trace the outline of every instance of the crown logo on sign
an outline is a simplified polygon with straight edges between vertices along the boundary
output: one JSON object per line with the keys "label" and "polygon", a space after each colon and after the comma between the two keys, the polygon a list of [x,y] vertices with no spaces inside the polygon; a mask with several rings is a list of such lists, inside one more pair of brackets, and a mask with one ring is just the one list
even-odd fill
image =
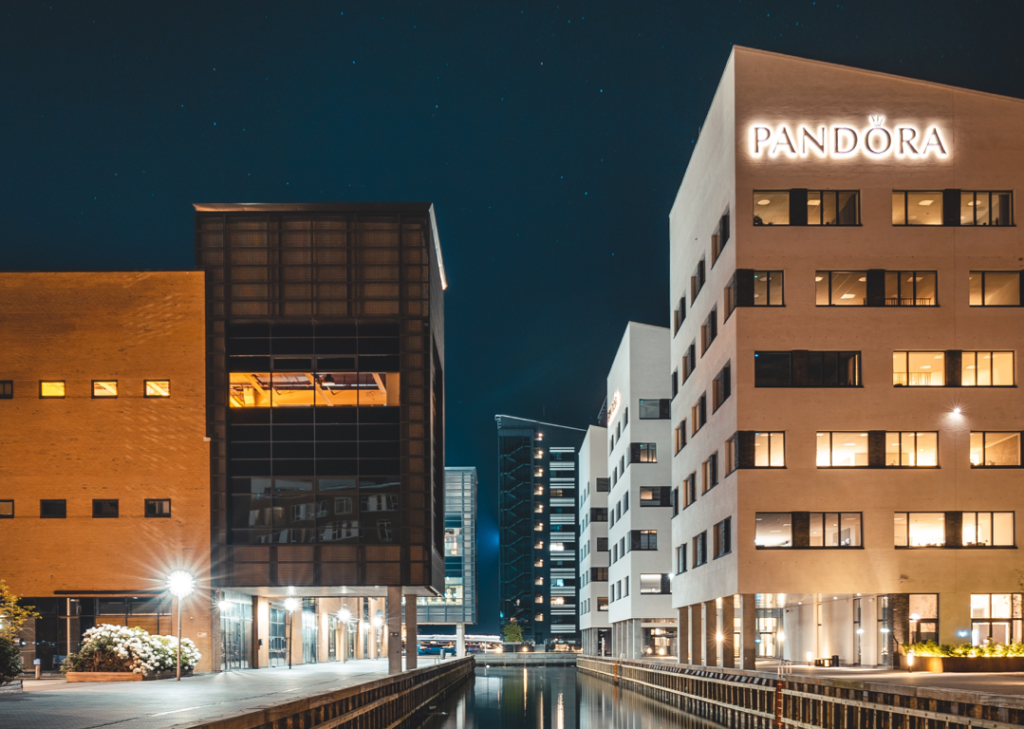
{"label": "crown logo on sign", "polygon": [[873,127],[881,128],[886,118],[882,115],[869,115],[869,120]]}

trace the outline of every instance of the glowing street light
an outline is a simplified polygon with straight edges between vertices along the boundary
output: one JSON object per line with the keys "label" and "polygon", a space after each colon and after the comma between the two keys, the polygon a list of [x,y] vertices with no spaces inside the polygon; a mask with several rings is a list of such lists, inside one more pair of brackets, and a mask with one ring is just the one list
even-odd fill
{"label": "glowing street light", "polygon": [[195,588],[195,578],[189,572],[182,570],[175,570],[168,575],[167,582],[168,589],[178,600],[177,635],[176,680],[180,681],[181,675],[181,644],[182,622],[182,600],[193,592]]}
{"label": "glowing street light", "polygon": [[301,607],[301,601],[297,598],[293,597],[289,597],[284,600],[284,606],[289,614],[288,624],[287,641],[286,645],[288,656],[288,668],[292,669],[292,644],[293,622],[292,613]]}

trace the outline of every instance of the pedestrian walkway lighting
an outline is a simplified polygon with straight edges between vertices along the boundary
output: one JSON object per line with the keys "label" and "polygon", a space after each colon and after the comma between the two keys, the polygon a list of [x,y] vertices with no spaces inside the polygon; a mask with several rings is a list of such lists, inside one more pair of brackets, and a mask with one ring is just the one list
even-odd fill
{"label": "pedestrian walkway lighting", "polygon": [[351,613],[349,609],[343,607],[338,614],[339,618],[342,622],[347,623],[351,621],[352,617]]}
{"label": "pedestrian walkway lighting", "polygon": [[177,634],[176,667],[176,680],[180,681],[181,675],[181,644],[182,622],[182,600],[193,592],[195,588],[195,578],[189,572],[182,570],[175,570],[168,575],[167,586],[172,595],[178,599]]}
{"label": "pedestrian walkway lighting", "polygon": [[301,603],[299,599],[294,597],[289,597],[284,600],[284,606],[289,615],[286,647],[288,656],[288,668],[292,669],[292,642],[293,624],[292,613],[301,607]]}

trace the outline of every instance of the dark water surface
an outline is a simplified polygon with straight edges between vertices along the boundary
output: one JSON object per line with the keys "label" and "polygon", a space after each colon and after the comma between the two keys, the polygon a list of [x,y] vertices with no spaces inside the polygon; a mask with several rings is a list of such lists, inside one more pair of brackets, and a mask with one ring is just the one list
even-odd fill
{"label": "dark water surface", "polygon": [[477,667],[474,682],[460,693],[437,707],[434,714],[421,729],[663,729],[684,727],[688,729],[720,729],[720,725],[692,715],[604,681],[579,673],[572,667],[520,668],[493,668]]}

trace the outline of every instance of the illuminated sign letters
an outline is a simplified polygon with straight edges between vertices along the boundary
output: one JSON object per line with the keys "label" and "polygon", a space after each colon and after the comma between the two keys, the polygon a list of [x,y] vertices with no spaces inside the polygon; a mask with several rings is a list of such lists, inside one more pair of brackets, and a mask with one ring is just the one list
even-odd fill
{"label": "illuminated sign letters", "polygon": [[783,124],[775,126],[756,124],[750,127],[749,137],[751,156],[774,158],[784,156],[793,159],[811,157],[841,159],[859,155],[880,160],[893,156],[899,159],[924,159],[930,156],[943,159],[949,156],[948,148],[938,126],[921,127],[910,125],[885,126],[885,116],[873,115],[869,117],[870,127],[860,128],[851,124],[820,125],[797,124]]}

